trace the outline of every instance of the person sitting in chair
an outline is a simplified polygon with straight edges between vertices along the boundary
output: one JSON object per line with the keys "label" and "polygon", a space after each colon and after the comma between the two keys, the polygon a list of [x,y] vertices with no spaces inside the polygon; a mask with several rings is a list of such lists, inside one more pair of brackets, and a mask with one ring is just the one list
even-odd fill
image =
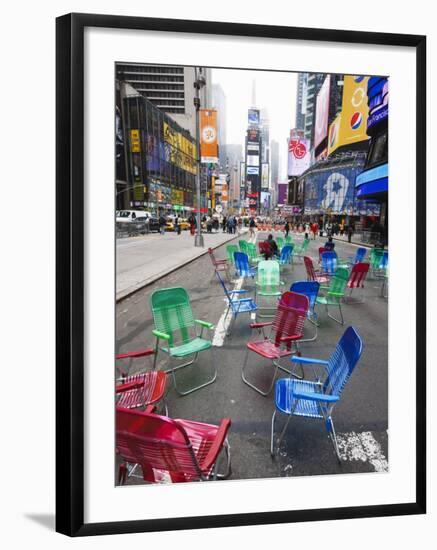
{"label": "person sitting in chair", "polygon": [[279,257],[279,250],[277,244],[273,238],[273,234],[269,234],[267,239],[265,242],[269,243],[269,247],[270,253],[266,252],[265,253],[265,258],[266,260],[273,257]]}

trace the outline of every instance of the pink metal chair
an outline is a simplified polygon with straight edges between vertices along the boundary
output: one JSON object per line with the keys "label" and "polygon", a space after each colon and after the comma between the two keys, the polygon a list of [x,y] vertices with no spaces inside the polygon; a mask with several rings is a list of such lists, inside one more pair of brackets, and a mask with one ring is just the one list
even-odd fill
{"label": "pink metal chair", "polygon": [[[151,370],[137,374],[129,375],[127,371],[122,370],[118,362],[117,369],[121,375],[116,386],[116,402],[117,406],[130,409],[140,408],[142,407],[146,408],[151,405],[155,405],[161,401],[164,407],[165,413],[168,414],[168,410],[164,398],[167,381],[167,374],[161,371]],[[129,359],[129,369],[131,364],[132,360],[153,355],[155,351],[151,348],[141,350],[118,354],[115,359],[118,361]]]}
{"label": "pink metal chair", "polygon": [[[359,262],[353,266],[346,287],[350,289],[349,296],[345,298],[348,303],[364,303],[364,283],[369,270],[369,263]],[[361,289],[361,299],[356,300],[352,301],[351,296],[354,289]]]}
{"label": "pink metal chair", "polygon": [[319,247],[318,251],[319,253],[319,264],[321,264],[322,260],[322,255],[323,253],[328,251],[328,249],[324,247]]}
{"label": "pink metal chair", "polygon": [[329,278],[327,275],[323,274],[318,270],[315,270],[314,267],[313,262],[311,258],[307,256],[304,257],[304,262],[307,274],[307,281],[315,281],[322,285],[329,285]]}
{"label": "pink metal chair", "polygon": [[221,260],[216,259],[213,251],[212,248],[208,248],[208,252],[214,267],[214,273],[224,272],[227,279],[229,281],[231,280],[230,271],[230,267],[227,259],[219,259]]}
{"label": "pink metal chair", "polygon": [[[303,337],[304,325],[309,305],[308,299],[306,296],[287,291],[283,294],[279,301],[274,321],[262,323],[253,323],[249,325],[253,329],[258,329],[263,334],[263,339],[247,343],[246,354],[242,369],[242,378],[245,383],[260,394],[265,396],[269,394],[273,386],[278,368],[289,374],[293,374],[290,371],[280,364],[280,360],[284,357],[294,354],[299,355],[298,341]],[[262,357],[271,360],[274,367],[273,376],[271,382],[266,391],[264,391],[247,380],[245,373],[248,361],[249,352],[253,352]],[[267,335],[264,330],[270,326],[270,333]],[[291,307],[291,303],[299,307]],[[294,372],[293,376],[299,377]]]}
{"label": "pink metal chair", "polygon": [[[161,482],[166,480],[175,483],[181,482],[223,479],[231,474],[230,454],[227,436],[231,423],[229,418],[223,419],[219,426],[180,419],[171,419],[164,416],[125,409],[118,407],[116,411],[116,450],[122,461],[119,471],[119,484],[125,484],[128,477],[133,476],[136,468],[140,466],[144,481],[152,483]],[[227,459],[226,470],[222,475],[218,471],[218,459],[224,449]]]}

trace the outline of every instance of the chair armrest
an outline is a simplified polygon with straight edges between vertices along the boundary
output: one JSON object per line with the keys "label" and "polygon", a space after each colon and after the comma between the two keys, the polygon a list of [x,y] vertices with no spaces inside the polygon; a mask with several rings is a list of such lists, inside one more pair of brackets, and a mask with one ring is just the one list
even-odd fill
{"label": "chair armrest", "polygon": [[288,342],[296,340],[301,338],[302,336],[302,334],[298,335],[294,335],[280,338],[280,342]]}
{"label": "chair armrest", "polygon": [[170,335],[167,334],[163,332],[157,330],[153,330],[152,333],[155,336],[159,339],[170,340]]}
{"label": "chair armrest", "polygon": [[140,380],[136,380],[138,381],[133,381],[125,383],[120,384],[116,386],[116,393],[123,393],[123,392],[142,387],[144,384],[144,382]]}
{"label": "chair armrest", "polygon": [[319,359],[306,357],[296,356],[292,356],[289,361],[302,364],[314,364],[326,366],[330,363],[328,361]]}
{"label": "chair armrest", "polygon": [[221,422],[218,430],[212,445],[208,453],[200,466],[202,470],[209,470],[214,464],[226,438],[229,429],[231,425],[231,418],[224,418]]}
{"label": "chair armrest", "polygon": [[315,393],[297,392],[293,392],[293,397],[300,399],[303,399],[313,401],[330,403],[334,403],[339,401],[339,396],[335,395],[321,394]]}
{"label": "chair armrest", "polygon": [[214,324],[206,321],[195,319],[195,323],[199,324],[201,326],[209,329],[213,329],[214,328]]}
{"label": "chair armrest", "polygon": [[146,349],[123,353],[116,355],[117,360],[121,359],[130,358],[136,358],[148,356],[154,354],[154,349],[150,348],[146,348]]}
{"label": "chair armrest", "polygon": [[247,293],[248,291],[244,289],[239,289],[241,290],[234,290],[228,291],[230,295],[231,294],[238,294]]}
{"label": "chair armrest", "polygon": [[274,323],[272,321],[271,322],[257,323],[252,323],[248,326],[253,329],[258,328],[262,328],[266,326],[270,326]]}

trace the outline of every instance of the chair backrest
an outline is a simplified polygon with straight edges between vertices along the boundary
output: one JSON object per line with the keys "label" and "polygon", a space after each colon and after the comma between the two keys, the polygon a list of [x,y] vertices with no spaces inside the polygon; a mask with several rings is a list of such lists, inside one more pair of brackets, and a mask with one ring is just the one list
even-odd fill
{"label": "chair backrest", "polygon": [[251,243],[247,242],[247,249],[246,251],[248,255],[249,259],[254,260],[257,258],[258,254],[257,255],[256,245],[253,243]]}
{"label": "chair backrest", "polygon": [[379,248],[373,248],[372,250],[371,248],[370,259],[370,266],[372,270],[378,270],[383,256],[384,250]]}
{"label": "chair backrest", "polygon": [[316,279],[316,274],[314,268],[313,263],[311,258],[307,256],[304,256],[304,262],[307,274],[307,277],[308,281],[315,281]]}
{"label": "chair backrest", "polygon": [[380,262],[379,269],[384,270],[386,270],[388,266],[388,251],[383,251],[382,257]]}
{"label": "chair backrest", "polygon": [[276,237],[276,239],[275,240],[279,250],[281,250],[284,245],[284,238],[282,237]]}
{"label": "chair backrest", "polygon": [[168,471],[173,481],[199,480],[202,476],[201,471],[188,437],[182,426],[172,419],[154,414],[148,414],[137,411],[117,408],[116,413],[116,448],[123,459],[128,462],[141,464],[144,477],[154,481],[152,469]]}
{"label": "chair backrest", "polygon": [[241,252],[243,252],[247,253],[247,244],[248,244],[246,240],[242,239],[243,240],[239,240],[239,248]]}
{"label": "chair backrest", "polygon": [[214,253],[212,249],[213,248],[208,248],[208,252],[212,262],[214,266],[215,268],[217,264],[217,262]]}
{"label": "chair backrest", "polygon": [[232,298],[227,288],[225,283],[221,277],[218,271],[216,271],[216,274],[220,283],[229,302],[230,305],[232,301]]}
{"label": "chair backrest", "polygon": [[324,247],[319,247],[318,251],[319,253],[319,263],[321,263],[322,259],[322,254],[328,250]]}
{"label": "chair backrest", "polygon": [[360,262],[355,264],[352,268],[347,285],[349,289],[350,288],[356,288],[363,287],[369,268],[369,263]]}
{"label": "chair backrest", "polygon": [[309,302],[309,309],[313,312],[316,302],[317,296],[319,291],[320,285],[317,281],[296,281],[291,285],[290,290],[291,292],[300,294],[306,296]]}
{"label": "chair backrest", "polygon": [[357,250],[354,262],[354,264],[358,263],[363,262],[364,259],[366,255],[366,249],[362,247],[361,247],[357,249]]}
{"label": "chair backrest", "polygon": [[245,252],[234,252],[234,259],[235,267],[237,271],[241,277],[248,277],[251,273],[248,256]]}
{"label": "chair backrest", "polygon": [[259,262],[258,266],[257,275],[257,283],[262,289],[273,288],[279,287],[280,281],[280,269],[279,262],[275,260],[265,260]]}
{"label": "chair backrest", "polygon": [[149,299],[151,309],[153,316],[156,329],[170,335],[169,345],[171,346],[176,340],[175,336],[179,331],[181,341],[186,342],[190,340],[190,330],[194,325],[194,319],[187,291],[181,287],[160,289],[153,292]]}
{"label": "chair backrest", "polygon": [[343,389],[346,383],[353,371],[361,356],[363,348],[363,343],[361,338],[354,327],[348,327],[343,334],[329,360],[328,367],[328,375],[324,384],[324,393],[340,396]]}
{"label": "chair backrest", "polygon": [[239,249],[237,245],[232,245],[232,244],[226,246],[226,249],[228,261],[230,264],[234,265],[234,253],[239,251]]}
{"label": "chair backrest", "polygon": [[322,255],[322,271],[330,276],[334,275],[335,272],[337,268],[337,254],[333,251],[325,251]]}
{"label": "chair backrest", "polygon": [[[302,336],[306,317],[309,305],[308,297],[287,291],[281,296],[272,325],[272,329],[274,334],[273,341],[276,346],[280,346],[282,342],[282,338],[293,336]],[[293,341],[287,342],[287,347],[290,348]],[[290,304],[298,305],[300,307],[293,307]]]}
{"label": "chair backrest", "polygon": [[340,297],[344,295],[349,276],[349,271],[345,268],[338,268],[335,273],[331,279],[328,290],[328,294],[334,297]]}
{"label": "chair backrest", "polygon": [[270,244],[266,241],[261,241],[258,243],[260,254],[265,254],[265,253],[269,254],[271,253],[271,249]]}
{"label": "chair backrest", "polygon": [[288,244],[292,244],[292,239],[291,235],[287,235],[284,240],[285,240],[285,243]]}
{"label": "chair backrest", "polygon": [[281,250],[281,254],[279,260],[280,264],[285,264],[289,262],[293,251],[293,245],[284,245]]}

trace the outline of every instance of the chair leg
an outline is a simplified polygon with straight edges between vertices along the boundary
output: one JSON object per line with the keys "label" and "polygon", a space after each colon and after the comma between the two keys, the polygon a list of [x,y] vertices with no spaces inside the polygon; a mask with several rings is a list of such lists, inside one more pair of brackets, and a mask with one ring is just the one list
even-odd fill
{"label": "chair leg", "polygon": [[336,322],[342,325],[344,325],[344,320],[340,302],[338,302],[338,306],[340,315],[340,319],[337,318],[330,314],[329,311],[328,307],[327,306],[328,316],[329,317]]}
{"label": "chair leg", "polygon": [[[217,479],[225,479],[229,478],[232,473],[231,460],[231,454],[229,442],[227,438],[226,439],[223,446],[225,452],[226,458],[226,468],[224,473],[220,473],[217,471],[215,475],[216,480]],[[217,459],[215,467],[216,466],[218,466],[219,459],[218,461]]]}
{"label": "chair leg", "polygon": [[274,427],[276,412],[276,410],[275,410],[272,417],[271,430],[271,444],[270,449],[272,457],[276,456],[279,450],[281,442],[286,432],[289,423],[291,419],[292,414],[287,415],[288,417],[284,426],[277,441],[277,445],[275,450],[274,435]]}
{"label": "chair leg", "polygon": [[333,421],[331,417],[329,417],[326,421],[326,427],[328,432],[336,454],[338,460],[341,465],[342,461],[339,450],[338,445],[338,443],[335,430]]}
{"label": "chair leg", "polygon": [[273,362],[275,367],[272,379],[268,389],[264,391],[257,387],[255,385],[248,381],[245,375],[245,371],[247,366],[249,353],[249,349],[247,347],[245,359],[243,364],[241,374],[243,382],[256,391],[262,395],[267,396],[271,391],[273,387],[277,372],[278,368],[277,363]]}
{"label": "chair leg", "polygon": [[[190,394],[215,382],[217,375],[217,364],[213,356],[214,373],[212,378],[204,383],[200,385],[194,387],[186,391],[181,391],[178,386],[177,383],[175,371],[192,364],[197,360],[198,353],[196,353],[193,360],[182,365],[179,365],[172,369],[171,368],[171,372],[173,377],[174,386],[176,391],[179,395],[184,396]],[[212,346],[211,351],[212,355],[214,355]]]}

